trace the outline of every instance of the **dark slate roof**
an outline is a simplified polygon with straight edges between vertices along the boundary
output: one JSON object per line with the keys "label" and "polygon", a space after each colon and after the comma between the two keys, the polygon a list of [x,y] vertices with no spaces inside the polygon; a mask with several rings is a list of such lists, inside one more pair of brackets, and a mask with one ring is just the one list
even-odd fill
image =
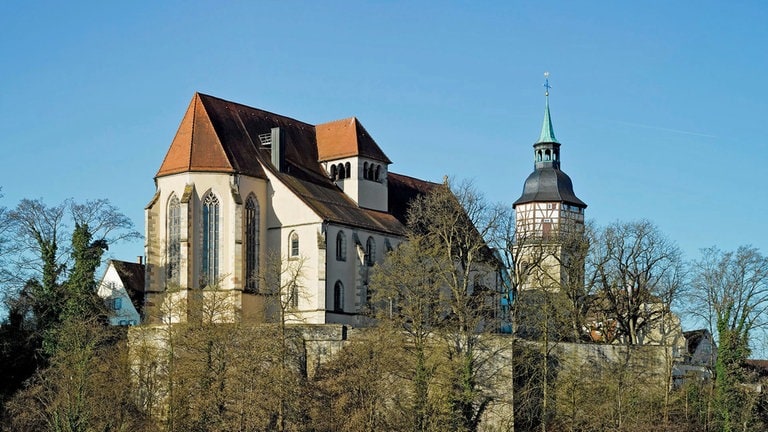
{"label": "dark slate roof", "polygon": [[[158,172],[157,177],[190,171],[235,173],[266,179],[265,168],[289,187],[301,200],[326,221],[399,235],[405,234],[405,210],[408,201],[430,183],[394,174],[388,173],[390,212],[386,213],[360,207],[329,179],[321,164],[315,126],[294,119],[196,92],[168,152]],[[338,149],[389,162],[387,158],[355,118],[318,126],[330,127],[332,132],[347,137],[343,147]],[[278,172],[271,163],[271,151],[261,145],[258,135],[269,133],[275,126],[280,128],[284,146],[285,165],[282,172]],[[411,181],[399,181],[407,178]]]}
{"label": "dark slate roof", "polygon": [[110,260],[119,276],[133,304],[140,313],[143,302],[145,275],[145,266],[142,264],[117,260]]}
{"label": "dark slate roof", "polygon": [[440,186],[440,184],[426,181],[403,175],[392,173],[387,173],[389,213],[391,214],[405,225],[407,221],[408,206],[413,199],[420,195],[425,195],[436,187]]}
{"label": "dark slate roof", "polygon": [[575,195],[571,179],[561,170],[551,167],[546,168],[537,168],[528,177],[525,182],[522,196],[513,203],[513,207],[522,204],[533,202],[561,202],[584,208],[588,206]]}

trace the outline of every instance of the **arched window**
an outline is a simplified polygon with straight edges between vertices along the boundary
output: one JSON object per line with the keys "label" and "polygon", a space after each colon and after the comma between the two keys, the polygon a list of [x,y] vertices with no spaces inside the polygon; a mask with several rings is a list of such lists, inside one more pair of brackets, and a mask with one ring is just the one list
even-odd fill
{"label": "arched window", "polygon": [[180,260],[180,231],[181,227],[180,214],[180,202],[174,193],[169,201],[167,212],[167,252],[166,263],[167,277],[168,281],[175,284],[179,284]]}
{"label": "arched window", "polygon": [[337,280],[334,286],[333,310],[337,312],[343,312],[344,308],[344,289],[343,285],[341,281]]}
{"label": "arched window", "polygon": [[544,159],[546,161],[550,161],[551,158],[551,154],[550,150],[545,150],[545,154]]}
{"label": "arched window", "polygon": [[542,153],[540,149],[536,154],[536,160],[538,161],[542,161]]}
{"label": "arched window", "polygon": [[345,235],[343,231],[339,231],[336,238],[336,261],[346,261],[346,240]]}
{"label": "arched window", "polygon": [[373,237],[368,237],[366,244],[366,262],[368,266],[373,266],[375,262],[375,242]]}
{"label": "arched window", "polygon": [[332,164],[330,173],[332,181],[336,181],[337,179],[337,169],[336,165],[333,165]]}
{"label": "arched window", "polygon": [[343,164],[338,164],[338,177],[339,179],[343,179],[347,177],[346,176],[345,169]]}
{"label": "arched window", "polygon": [[348,161],[346,164],[345,162],[346,177],[349,178],[351,177],[351,165]]}
{"label": "arched window", "polygon": [[203,231],[202,240],[202,248],[201,277],[203,285],[207,285],[217,282],[219,269],[219,228],[220,204],[218,199],[211,191],[203,198],[202,213],[202,227]]}
{"label": "arched window", "polygon": [[259,253],[259,203],[252,194],[246,201],[245,210],[245,234],[246,264],[245,285],[249,290],[254,291],[258,289]]}
{"label": "arched window", "polygon": [[381,167],[380,165],[376,165],[374,176],[374,180],[378,182],[382,180],[380,178],[381,172]]}
{"label": "arched window", "polygon": [[299,238],[298,234],[294,231],[289,236],[289,256],[292,257],[298,257],[299,255]]}
{"label": "arched window", "polygon": [[363,169],[363,177],[364,179],[368,179],[368,162],[364,162]]}
{"label": "arched window", "polygon": [[366,177],[370,180],[373,180],[374,176],[373,172],[374,166],[375,165],[371,163],[368,167],[368,177]]}
{"label": "arched window", "polygon": [[290,287],[289,296],[290,296],[288,300],[289,306],[292,309],[297,309],[299,304],[299,290],[298,286],[295,282],[293,283],[292,283]]}

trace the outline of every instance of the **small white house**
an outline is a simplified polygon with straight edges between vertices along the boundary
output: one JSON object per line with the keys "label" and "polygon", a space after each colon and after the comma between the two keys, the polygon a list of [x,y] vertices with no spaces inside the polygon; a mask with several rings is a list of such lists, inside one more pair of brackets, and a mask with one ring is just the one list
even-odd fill
{"label": "small white house", "polygon": [[104,299],[109,312],[110,325],[130,326],[140,324],[141,317],[137,307],[141,307],[144,288],[144,276],[145,266],[141,263],[135,263],[116,260],[110,260],[104,275],[101,280],[98,287],[98,295]]}

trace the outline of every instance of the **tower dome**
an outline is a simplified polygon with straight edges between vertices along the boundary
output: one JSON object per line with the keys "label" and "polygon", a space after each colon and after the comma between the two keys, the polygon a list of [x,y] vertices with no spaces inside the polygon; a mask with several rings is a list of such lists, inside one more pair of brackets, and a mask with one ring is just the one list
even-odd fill
{"label": "tower dome", "polygon": [[548,99],[550,86],[547,79],[545,85],[546,89],[545,96],[545,115],[539,140],[533,145],[534,151],[534,170],[525,181],[522,196],[513,203],[513,207],[523,204],[537,202],[559,202],[583,209],[588,206],[574,194],[571,178],[560,169],[561,164],[560,151],[560,144],[555,137],[551,119]]}

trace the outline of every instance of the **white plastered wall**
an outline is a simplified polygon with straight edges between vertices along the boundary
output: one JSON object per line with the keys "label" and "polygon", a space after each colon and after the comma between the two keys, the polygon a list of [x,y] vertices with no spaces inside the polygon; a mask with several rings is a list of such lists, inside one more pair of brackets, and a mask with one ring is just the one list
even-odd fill
{"label": "white plastered wall", "polygon": [[[110,262],[98,287],[97,294],[108,303],[109,315],[109,321],[111,325],[135,325],[140,323],[140,315],[132,303],[130,298],[114,266]],[[119,309],[115,310],[110,307],[115,298],[121,299]]]}

